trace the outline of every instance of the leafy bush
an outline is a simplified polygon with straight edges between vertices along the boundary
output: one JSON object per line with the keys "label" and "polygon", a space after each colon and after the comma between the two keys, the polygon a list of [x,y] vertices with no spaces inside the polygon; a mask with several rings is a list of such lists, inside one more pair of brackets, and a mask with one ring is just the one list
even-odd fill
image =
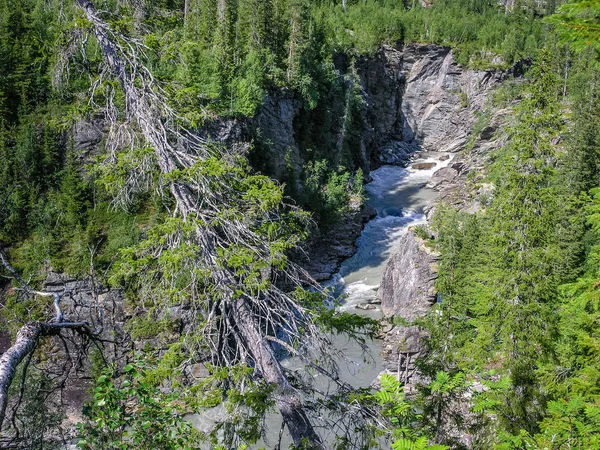
{"label": "leafy bush", "polygon": [[84,410],[86,421],[78,426],[79,448],[90,450],[127,450],[133,448],[144,450],[162,449],[167,450],[195,450],[200,448],[199,444],[204,438],[202,434],[194,429],[191,424],[182,418],[183,406],[176,395],[162,393],[156,388],[144,381],[144,369],[139,365],[130,364],[125,366],[121,376],[116,376],[112,370],[108,369],[97,379],[92,399]]}

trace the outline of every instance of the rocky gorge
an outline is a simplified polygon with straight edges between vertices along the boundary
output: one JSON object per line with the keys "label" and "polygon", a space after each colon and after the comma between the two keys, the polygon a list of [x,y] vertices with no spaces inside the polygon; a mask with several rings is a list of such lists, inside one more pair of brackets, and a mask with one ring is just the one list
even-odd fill
{"label": "rocky gorge", "polygon": [[[384,166],[408,167],[417,176],[416,183],[406,195],[410,198],[426,191],[445,201],[463,202],[465,208],[476,207],[479,196],[472,197],[466,186],[466,175],[479,167],[490,150],[497,144],[495,130],[501,125],[505,112],[496,113],[485,129],[473,137],[472,130],[485,108],[489,93],[504,80],[519,73],[515,71],[491,71],[464,69],[457,64],[450,49],[432,45],[412,44],[397,48],[385,46],[372,58],[360,60],[356,63],[361,98],[360,129],[356,130],[359,160],[367,182],[374,178],[369,173]],[[380,264],[385,264],[378,295],[384,317],[391,323],[394,317],[401,318],[407,325],[388,326],[382,343],[385,370],[399,374],[405,382],[416,381],[414,360],[425,351],[422,330],[411,323],[423,316],[436,300],[434,285],[436,255],[428,249],[424,240],[402,223],[398,241],[394,241],[393,248],[371,248],[372,252],[381,252]],[[260,160],[254,160],[257,169],[283,180],[290,169],[299,171],[309,157],[301,139],[311,119],[298,99],[286,91],[270,95],[256,117],[248,119],[227,119],[208,124],[201,134],[207,139],[218,141],[245,151],[254,143],[263,153]],[[135,305],[125,302],[122,292],[97,289],[92,280],[75,280],[50,272],[43,288],[49,292],[70,290],[80,292],[64,306],[74,311],[73,318],[78,318],[80,305],[91,303],[104,318],[111,318],[104,334],[106,340],[122,343],[131,340],[134,347],[152,346],[160,349],[165,342],[178,339],[186,331],[185,308],[169,311],[169,321],[148,331],[142,325],[132,328],[125,323],[137,316]],[[342,262],[353,256],[358,248],[357,240],[367,223],[377,215],[395,218],[409,217],[406,226],[414,219],[420,222],[422,213],[430,217],[434,207],[434,196],[423,199],[424,210],[415,212],[399,207],[394,211],[379,211],[368,202],[354,205],[336,225],[325,231],[316,230],[309,240],[304,257],[297,258],[317,281],[325,281],[337,273]],[[77,123],[72,136],[74,147],[83,161],[94,156],[104,136],[104,122],[98,120]],[[84,398],[91,380],[79,376],[80,371],[90,371],[88,367],[73,371],[66,396],[75,422],[76,411]],[[324,145],[339,153],[344,134],[340,120],[331,124]],[[200,378],[204,368],[197,363],[189,373],[190,378]],[[348,70],[348,61],[341,57],[336,63],[342,73]],[[473,138],[474,142],[469,153],[462,152]],[[111,359],[120,359],[114,347]],[[370,285],[368,291],[374,294],[377,286]],[[386,265],[387,253],[394,253]],[[332,106],[338,113],[343,105]],[[380,351],[378,344],[372,350]]]}
{"label": "rocky gorge", "polygon": [[[484,206],[491,192],[491,186],[483,182],[481,172],[492,152],[506,141],[501,127],[506,124],[510,109],[490,109],[490,95],[508,78],[519,80],[522,69],[521,63],[509,71],[487,71],[465,70],[457,66],[450,51],[430,46],[417,46],[407,57],[406,91],[403,99],[404,135],[422,157],[433,151],[443,152],[440,160],[451,158],[451,162],[435,171],[424,187],[437,192],[437,197],[424,208],[426,220],[431,221],[438,203],[446,203],[466,212],[474,212]],[[395,373],[408,387],[408,391],[421,379],[414,362],[427,351],[425,331],[414,323],[424,317],[435,302],[442,301],[435,288],[438,256],[429,241],[434,237],[426,226],[411,227],[400,239],[382,274],[379,295],[384,321],[388,323],[383,338],[383,351],[384,365],[388,373]],[[416,169],[430,169],[420,163],[412,166]]]}
{"label": "rocky gorge", "polygon": [[[524,64],[518,64],[510,70],[478,70],[461,68],[456,61],[450,48],[434,45],[409,44],[399,47],[385,45],[372,57],[364,57],[355,62],[357,79],[349,79],[350,63],[347,57],[340,55],[334,61],[342,83],[356,83],[360,97],[358,127],[349,137],[344,122],[344,99],[333,96],[325,106],[332,112],[326,123],[320,123],[323,118],[304,106],[301,100],[291,92],[283,91],[270,94],[256,115],[249,118],[226,118],[206,123],[199,133],[202,138],[249,152],[250,159],[256,169],[289,184],[290,170],[295,183],[306,162],[314,156],[306,141],[306,136],[318,133],[320,144],[338,160],[345,140],[353,139],[356,162],[363,170],[366,182],[370,181],[369,172],[383,165],[407,166],[416,155],[426,158],[429,152],[455,154],[461,152],[469,142],[473,128],[484,111],[489,92],[502,81],[521,74]],[[355,241],[366,222],[373,218],[374,210],[355,203],[338,224],[325,232],[315,230],[306,250],[308,257],[301,262],[318,281],[329,279],[339,268],[339,263],[356,251]],[[481,132],[471,156],[436,171],[427,186],[438,191],[450,191],[454,180],[476,162],[478,153],[485,153],[487,144],[499,122],[495,119]],[[76,123],[72,133],[73,145],[82,160],[88,160],[96,154],[105,132],[103,120],[98,119]],[[426,167],[414,167],[420,169],[434,168],[430,161]]]}

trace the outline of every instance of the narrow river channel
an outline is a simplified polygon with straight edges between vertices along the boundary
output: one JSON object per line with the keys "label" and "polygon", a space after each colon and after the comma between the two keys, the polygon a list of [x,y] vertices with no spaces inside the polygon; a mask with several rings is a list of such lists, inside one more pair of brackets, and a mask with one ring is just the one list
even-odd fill
{"label": "narrow river channel", "polygon": [[[341,309],[379,319],[383,316],[380,309],[362,310],[355,306],[377,302],[377,292],[386,263],[393,253],[398,251],[398,243],[409,227],[425,222],[424,209],[437,198],[437,192],[425,186],[435,171],[448,165],[450,159],[440,161],[441,154],[428,153],[426,158],[416,158],[412,164],[430,163],[435,165],[425,170],[392,166],[383,166],[370,173],[373,180],[365,186],[368,202],[377,212],[377,216],[367,224],[357,242],[357,252],[350,258],[343,262],[338,273],[326,285],[334,288],[339,295],[343,295]],[[362,351],[353,344],[342,338],[338,338],[335,343],[338,348],[344,351],[346,359],[340,366],[344,381],[358,387],[368,387],[383,369],[381,355],[381,343],[377,340],[369,343],[370,353],[366,358]]]}
{"label": "narrow river channel", "polygon": [[[358,248],[356,254],[343,262],[339,271],[325,286],[332,288],[342,301],[340,309],[359,314],[364,314],[377,319],[382,317],[379,307],[370,310],[356,309],[356,305],[377,303],[377,293],[385,265],[392,254],[398,250],[398,243],[409,227],[425,222],[424,209],[436,199],[438,193],[425,186],[435,171],[447,165],[451,160],[440,161],[441,154],[429,153],[424,157],[416,158],[412,164],[421,163],[432,163],[431,167],[424,170],[394,166],[383,166],[370,173],[372,181],[365,185],[368,202],[377,212],[377,216],[367,224],[357,242]],[[333,346],[344,353],[344,359],[338,362],[341,379],[355,387],[368,387],[384,368],[381,356],[381,342],[377,340],[369,341],[367,354],[355,343],[341,337],[334,337]],[[188,416],[197,428],[206,431],[212,427],[213,420],[217,420],[225,414],[221,408],[215,408],[209,416],[199,415]],[[256,447],[271,448],[276,441],[281,421],[279,416],[273,415],[267,419],[267,442],[261,442]],[[298,362],[293,357],[285,360],[282,364],[292,369],[297,368]],[[281,444],[282,449],[288,448],[290,443],[284,435]],[[334,441],[334,433],[330,436],[324,436],[326,443]]]}

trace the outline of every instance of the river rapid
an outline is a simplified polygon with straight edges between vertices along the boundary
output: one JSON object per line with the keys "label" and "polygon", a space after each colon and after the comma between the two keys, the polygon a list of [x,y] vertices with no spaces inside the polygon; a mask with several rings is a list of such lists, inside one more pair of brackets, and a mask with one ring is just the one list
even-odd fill
{"label": "river rapid", "polygon": [[[448,165],[450,158],[443,161],[439,158],[446,154],[429,152],[426,156],[415,158],[410,167],[383,166],[371,172],[372,181],[365,185],[367,203],[377,211],[377,216],[367,224],[358,240],[356,253],[342,263],[339,272],[323,285],[332,290],[339,300],[341,310],[369,316],[376,319],[383,318],[378,304],[377,292],[386,263],[393,253],[397,251],[399,242],[410,226],[425,223],[424,208],[436,200],[439,193],[425,186],[435,171]],[[341,379],[355,387],[369,387],[383,370],[383,361],[381,357],[381,340],[368,341],[366,353],[355,343],[341,336],[333,336],[333,347],[343,353],[344,357],[337,361]],[[227,414],[219,407],[211,410],[210,414],[192,415],[187,417],[200,431],[208,431],[216,421],[224,419]],[[273,448],[277,442],[281,420],[278,415],[274,414],[266,419],[267,439],[255,447]],[[288,358],[281,363],[291,369],[297,369],[301,365],[293,358]],[[329,383],[325,377],[315,374],[316,384],[326,390]],[[434,163],[434,167],[424,170],[411,168],[415,163]],[[332,430],[329,435],[323,436],[326,443],[334,442],[335,436]],[[288,448],[291,442],[283,435],[281,449]],[[356,307],[368,304],[375,308],[366,310]]]}
{"label": "river rapid", "polygon": [[[450,163],[451,158],[441,161],[440,157],[445,154],[429,152],[425,157],[417,157],[412,163],[435,163],[430,169],[423,170],[393,166],[383,166],[370,173],[372,181],[364,186],[368,198],[367,203],[377,211],[377,216],[367,224],[357,242],[357,251],[353,256],[343,262],[338,273],[324,285],[334,289],[342,303],[339,309],[369,316],[376,319],[382,319],[377,293],[384,269],[389,259],[398,249],[398,244],[408,228],[426,222],[424,209],[437,199],[438,192],[426,187],[434,172]],[[356,345],[340,337],[335,340],[336,347],[344,352],[346,359],[340,366],[344,380],[356,387],[368,387],[383,369],[383,362],[381,358],[381,342],[377,340],[369,342],[369,354],[365,355]],[[369,304],[375,305],[375,309],[365,310],[357,308]]]}

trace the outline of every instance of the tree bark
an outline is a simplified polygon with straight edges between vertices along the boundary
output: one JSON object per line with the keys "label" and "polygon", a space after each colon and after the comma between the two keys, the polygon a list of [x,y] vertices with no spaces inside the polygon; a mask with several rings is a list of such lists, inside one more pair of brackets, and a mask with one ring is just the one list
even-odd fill
{"label": "tree bark", "polygon": [[234,320],[238,327],[241,335],[245,340],[256,367],[268,383],[277,386],[275,394],[276,404],[290,433],[295,446],[299,448],[304,448],[305,442],[308,438],[311,448],[320,450],[324,448],[303,408],[300,398],[294,388],[290,386],[281,366],[275,355],[270,343],[259,331],[253,319],[254,315],[246,300],[239,299],[234,303],[233,314]]}
{"label": "tree bark", "polygon": [[42,331],[42,326],[38,323],[29,323],[21,328],[18,333],[16,339],[15,344],[6,351],[0,358],[0,430],[1,430],[8,402],[8,392],[15,375],[19,363],[28,355],[32,353],[35,349]]}
{"label": "tree bark", "polygon": [[[304,410],[300,399],[295,390],[291,387],[267,338],[261,334],[256,322],[256,316],[250,307],[248,299],[239,299],[233,302],[233,319],[258,370],[267,382],[277,386],[275,401],[285,423],[296,446],[302,447],[307,440],[313,449],[325,450]],[[77,0],[90,22],[94,23],[94,32],[114,77],[119,81],[125,94],[129,111],[135,118],[146,141],[154,148],[161,173],[167,174],[178,167],[174,155],[175,151],[168,142],[165,129],[157,110],[139,92],[133,75],[129,72],[116,44],[111,40],[109,26],[100,19],[92,0]],[[189,213],[198,210],[194,197],[185,184],[172,182],[169,188],[177,203],[177,207],[184,217]],[[210,258],[215,251],[211,242],[203,243],[203,249]],[[225,0],[218,0],[218,16],[222,17],[227,6]]]}
{"label": "tree bark", "polygon": [[0,431],[4,422],[8,400],[8,393],[19,364],[29,355],[34,352],[41,337],[59,334],[61,329],[77,329],[91,334],[88,324],[83,322],[43,323],[41,322],[30,322],[22,327],[17,334],[15,342],[0,358]]}

